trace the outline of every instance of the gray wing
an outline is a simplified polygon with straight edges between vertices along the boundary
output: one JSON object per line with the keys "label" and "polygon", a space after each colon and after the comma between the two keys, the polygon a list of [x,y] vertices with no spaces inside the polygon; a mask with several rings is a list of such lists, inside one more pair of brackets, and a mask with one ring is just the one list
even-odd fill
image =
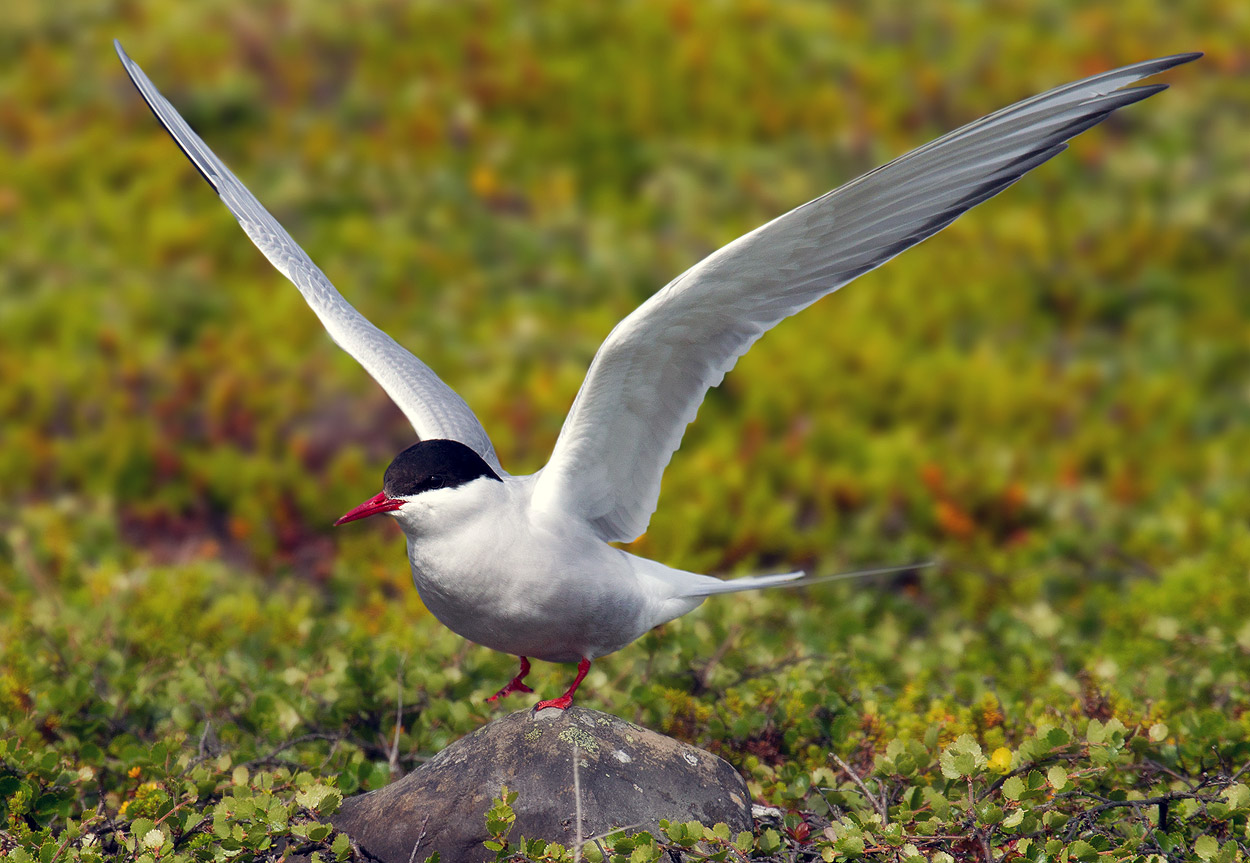
{"label": "gray wing", "polygon": [[160,123],[230,210],[247,235],[271,263],[298,288],[333,340],[374,378],[406,416],[421,439],[454,439],[474,449],[496,472],[503,473],[487,433],[463,399],[445,384],[431,369],[370,322],[348,303],[296,242],[196,134],[115,40],[114,45],[126,72]]}
{"label": "gray wing", "polygon": [[1132,82],[1202,56],[1196,53],[1151,60],[1094,76],[1026,100],[971,123],[786,214],[732,242],[685,272],[622,321],[597,352],[547,464],[538,477],[533,500],[535,508],[586,519],[603,540],[631,541],[645,531],[658,498],[662,473],[706,394],[766,330],[941,229],[965,211],[1008,187],[1025,173],[1061,152],[1070,138],[1105,119],[1113,111],[1162,91],[1166,84],[1119,89]]}

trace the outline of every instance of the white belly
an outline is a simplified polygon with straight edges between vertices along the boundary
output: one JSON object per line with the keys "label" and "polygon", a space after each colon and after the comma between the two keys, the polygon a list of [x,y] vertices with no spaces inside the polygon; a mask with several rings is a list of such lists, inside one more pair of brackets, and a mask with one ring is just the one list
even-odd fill
{"label": "white belly", "polygon": [[608,654],[633,641],[653,625],[650,596],[634,572],[627,555],[591,536],[557,536],[517,523],[487,533],[466,531],[461,537],[426,539],[408,541],[414,582],[424,604],[444,625],[471,641],[499,651],[554,662],[575,662]]}
{"label": "white belly", "polygon": [[652,627],[691,610],[703,600],[679,595],[683,579],[701,579],[628,554],[603,542],[580,520],[532,512],[529,503],[534,477],[509,477],[503,482],[480,479],[454,489],[425,491],[395,513],[408,539],[408,554],[417,590],[428,609],[448,628],[474,642],[499,651],[554,662],[574,662],[606,655],[632,642]]}

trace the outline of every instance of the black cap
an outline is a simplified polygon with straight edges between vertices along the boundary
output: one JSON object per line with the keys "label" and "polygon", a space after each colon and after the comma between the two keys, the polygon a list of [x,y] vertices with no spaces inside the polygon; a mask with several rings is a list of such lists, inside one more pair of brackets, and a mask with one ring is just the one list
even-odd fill
{"label": "black cap", "polygon": [[396,456],[384,473],[383,492],[388,498],[404,497],[439,488],[454,488],[481,477],[502,481],[476,452],[458,441],[437,439],[422,441],[406,449]]}

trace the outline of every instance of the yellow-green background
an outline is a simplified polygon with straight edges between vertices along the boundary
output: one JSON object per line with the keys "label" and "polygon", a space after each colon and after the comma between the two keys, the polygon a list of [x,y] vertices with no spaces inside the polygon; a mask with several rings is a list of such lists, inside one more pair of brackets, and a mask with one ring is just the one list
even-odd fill
{"label": "yellow-green background", "polygon": [[[667,473],[659,509],[637,551],[679,567],[726,574],[801,566],[819,572],[929,558],[943,562],[917,579],[814,590],[804,596],[725,597],[595,667],[581,700],[724,748],[766,792],[784,761],[831,735],[847,753],[940,726],[944,741],[976,725],[987,697],[1005,708],[994,745],[1043,717],[1079,717],[1087,688],[1107,692],[1126,724],[1208,704],[1232,717],[1231,738],[1246,738],[1244,674],[1250,666],[1250,219],[1250,8],[1241,3],[498,3],[81,3],[8,6],[0,20],[0,704],[0,734],[73,723],[56,666],[100,665],[104,690],[77,694],[85,711],[100,697],[129,741],[194,739],[208,715],[240,746],[260,729],[278,737],[366,716],[386,732],[398,672],[408,695],[403,751],[424,755],[500,710],[481,701],[512,672],[511,661],[443,634],[412,591],[399,532],[386,522],[330,529],[334,518],[378,489],[382,469],[413,433],[364,372],[330,343],[296,291],[271,269],[145,109],[111,51],[114,36],[357,307],[437,370],[475,408],[513,474],[542,466],[594,349],[617,321],[680,271],[739,234],[955,126],[1043,89],[1125,63],[1195,49],[1208,56],[1164,76],[1174,87],[1083,135],[1071,150],[925,244],[777,328],[712,392]],[[363,674],[349,720],[299,700],[346,667]],[[213,688],[168,688],[180,678],[251,680],[235,708]],[[540,693],[562,689],[571,668],[538,667]],[[843,719],[818,734],[805,724],[822,709]],[[345,695],[337,683],[312,702],[328,710]]]}

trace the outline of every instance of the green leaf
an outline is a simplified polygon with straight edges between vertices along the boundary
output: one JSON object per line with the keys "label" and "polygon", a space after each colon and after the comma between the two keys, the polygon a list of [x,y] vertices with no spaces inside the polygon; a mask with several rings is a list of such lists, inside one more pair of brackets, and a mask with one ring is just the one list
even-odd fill
{"label": "green leaf", "polygon": [[298,805],[308,809],[315,809],[324,798],[332,790],[328,787],[323,785],[316,784],[304,788],[297,792],[295,796],[295,800]]}
{"label": "green leaf", "polygon": [[656,863],[660,857],[660,849],[653,845],[647,844],[645,845],[639,845],[634,848],[629,857],[629,863]]}
{"label": "green leaf", "polygon": [[1053,749],[1063,746],[1069,743],[1071,739],[1070,735],[1063,729],[1059,728],[1052,728],[1047,733],[1045,737],[1045,742],[1047,746]]}
{"label": "green leaf", "polygon": [[1085,863],[1093,863],[1099,859],[1099,853],[1092,845],[1082,840],[1077,840],[1068,845],[1068,852],[1070,857]]}
{"label": "green leaf", "polygon": [[1018,801],[1024,794],[1026,790],[1025,782],[1017,775],[1007,778],[1004,782],[1001,789],[1004,796],[1009,800]]}
{"label": "green leaf", "polygon": [[1057,791],[1063,790],[1068,785],[1068,775],[1066,770],[1060,765],[1054,765],[1047,771],[1047,778],[1051,786]]}
{"label": "green leaf", "polygon": [[780,849],[781,845],[780,835],[774,828],[767,828],[758,838],[755,843],[756,849],[762,853],[768,855],[773,854]]}
{"label": "green leaf", "polygon": [[326,788],[326,792],[316,806],[316,811],[319,815],[326,816],[332,814],[337,811],[343,800],[342,796],[336,789]]}
{"label": "green leaf", "polygon": [[1238,810],[1250,808],[1250,787],[1242,783],[1236,783],[1225,788],[1221,793],[1226,800],[1230,808]]}
{"label": "green leaf", "polygon": [[940,726],[936,724],[932,724],[926,730],[923,740],[925,747],[931,751],[937,748],[937,745],[940,738],[941,730]]}
{"label": "green leaf", "polygon": [[950,801],[936,789],[931,787],[926,787],[924,790],[926,801],[937,818],[942,819],[946,819],[950,816],[951,806]]}
{"label": "green leaf", "polygon": [[1118,749],[1123,746],[1125,734],[1127,733],[1127,729],[1118,717],[1113,717],[1105,723],[1104,730],[1105,739],[1108,744]]}
{"label": "green leaf", "polygon": [[1004,815],[1003,810],[999,807],[987,802],[976,806],[976,814],[979,822],[987,826],[991,826],[997,824],[1003,820]]}
{"label": "green leaf", "polygon": [[855,831],[839,838],[834,844],[835,848],[844,854],[855,856],[863,855],[865,848],[865,843],[863,835],[859,831]]}
{"label": "green leaf", "polygon": [[1201,860],[1211,860],[1219,853],[1220,845],[1218,841],[1213,837],[1209,835],[1202,835],[1194,842],[1194,852]]}
{"label": "green leaf", "polygon": [[943,775],[949,779],[970,777],[986,766],[987,761],[979,744],[970,734],[963,734],[942,752],[939,760]]}

